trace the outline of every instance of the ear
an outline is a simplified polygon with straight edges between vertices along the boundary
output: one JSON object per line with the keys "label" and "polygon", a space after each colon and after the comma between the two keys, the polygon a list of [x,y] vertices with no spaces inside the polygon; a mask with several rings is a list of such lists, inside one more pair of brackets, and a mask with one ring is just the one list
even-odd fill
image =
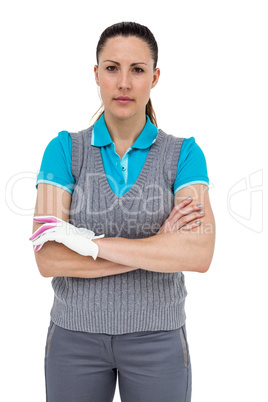
{"label": "ear", "polygon": [[158,68],[156,68],[153,75],[153,79],[151,88],[154,88],[156,85],[159,79],[160,75],[160,69]]}
{"label": "ear", "polygon": [[95,80],[97,84],[98,86],[99,84],[98,69],[98,67],[96,64],[94,67]]}

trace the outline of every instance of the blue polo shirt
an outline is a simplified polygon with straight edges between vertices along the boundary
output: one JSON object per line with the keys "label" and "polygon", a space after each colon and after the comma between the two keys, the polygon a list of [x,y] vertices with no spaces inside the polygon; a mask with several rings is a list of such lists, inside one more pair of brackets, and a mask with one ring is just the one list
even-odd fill
{"label": "blue polo shirt", "polygon": [[[148,116],[146,116],[146,123],[141,133],[132,146],[128,148],[122,159],[115,151],[115,146],[110,135],[105,122],[104,113],[94,125],[91,140],[91,145],[100,148],[104,169],[109,183],[114,193],[119,197],[129,190],[136,181],[145,162],[151,146],[155,142],[158,132],[158,128],[152,124]],[[68,131],[60,131],[58,136],[51,140],[44,152],[36,183],[36,189],[39,183],[45,183],[57,186],[67,191],[72,194],[74,189],[75,181],[71,171],[72,153],[72,140]],[[199,183],[209,186],[209,181],[204,153],[196,142],[194,136],[183,140],[177,168],[177,174],[173,189],[174,193],[186,186]]]}

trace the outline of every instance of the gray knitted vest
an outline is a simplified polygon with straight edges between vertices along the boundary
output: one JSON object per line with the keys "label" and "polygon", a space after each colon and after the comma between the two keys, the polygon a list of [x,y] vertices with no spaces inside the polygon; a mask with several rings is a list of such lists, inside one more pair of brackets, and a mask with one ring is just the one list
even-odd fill
{"label": "gray knitted vest", "polygon": [[[143,167],[134,185],[121,198],[115,195],[109,184],[104,170],[100,148],[91,145],[91,137],[93,126],[76,133],[70,133],[72,140],[72,172],[75,182],[70,211],[70,223],[78,227],[85,227],[94,231],[97,236],[104,233],[106,237],[143,238],[155,235],[169,215],[174,205],[173,185],[175,181],[178,161],[183,138],[179,138],[159,130],[156,140],[151,147]],[[51,312],[51,319],[58,325],[71,330],[99,333],[120,334],[132,332],[166,330],[176,329],[183,325],[186,318],[184,308],[187,293],[184,283],[184,276],[182,272],[166,273],[163,265],[163,272],[156,272],[139,269],[129,272],[97,278],[56,277],[51,280],[54,291],[54,302]]]}

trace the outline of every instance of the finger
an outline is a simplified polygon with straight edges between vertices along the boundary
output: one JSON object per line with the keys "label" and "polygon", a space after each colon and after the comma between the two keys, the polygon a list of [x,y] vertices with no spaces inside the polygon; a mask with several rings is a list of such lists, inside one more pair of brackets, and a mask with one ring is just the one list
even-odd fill
{"label": "finger", "polygon": [[29,240],[33,240],[37,238],[45,232],[46,230],[51,229],[56,227],[56,225],[53,226],[49,224],[45,224],[43,225],[35,231],[31,237],[30,236]]}
{"label": "finger", "polygon": [[188,231],[201,225],[202,222],[199,219],[198,221],[191,223],[189,223],[181,227],[180,230],[183,231],[183,230]]}
{"label": "finger", "polygon": [[[184,224],[194,220],[195,219],[202,217],[204,217],[205,213],[203,210],[201,215],[200,212],[201,212],[199,207],[195,206],[192,206],[189,212],[188,208],[187,210],[179,211],[178,212],[174,217],[172,221],[173,224],[176,224],[180,219],[182,222],[181,226],[185,225]],[[198,210],[195,212],[193,212],[193,210]]]}
{"label": "finger", "polygon": [[43,238],[45,236],[50,234],[51,233],[58,233],[57,228],[57,227],[49,229],[48,229],[35,239],[31,242],[33,242],[38,239]]}
{"label": "finger", "polygon": [[175,229],[178,230],[188,224],[192,223],[198,219],[199,219],[202,217],[204,217],[204,213],[203,216],[196,212],[180,217],[173,225]]}
{"label": "finger", "polygon": [[35,246],[39,246],[39,245],[43,244],[48,241],[55,241],[56,235],[55,231],[54,233],[51,233],[45,234],[41,236],[37,239],[33,241],[33,245]]}
{"label": "finger", "polygon": [[61,219],[54,216],[36,216],[33,218],[35,222],[42,223],[59,223],[63,221]]}
{"label": "finger", "polygon": [[43,244],[36,246],[34,246],[34,251],[38,251],[42,248]]}
{"label": "finger", "polygon": [[176,215],[177,212],[178,214],[178,209],[182,208],[187,205],[191,203],[189,202],[192,202],[192,199],[188,200],[186,199],[182,201],[179,204],[175,205],[169,216],[167,220],[169,221],[169,220],[173,219],[174,215]]}
{"label": "finger", "polygon": [[181,214],[185,215],[190,213],[194,211],[201,211],[203,206],[202,204],[197,204],[199,205],[193,204],[188,206],[187,206],[181,209],[180,210]]}
{"label": "finger", "polygon": [[203,215],[201,215],[197,213],[193,213],[188,215],[183,217],[184,218],[179,219],[177,223],[181,226],[180,227],[184,226],[184,225],[197,222],[197,220],[200,221],[200,219],[204,217],[204,213]]}
{"label": "finger", "polygon": [[101,235],[95,236],[91,239],[95,239],[93,240],[105,237],[105,235],[103,234]]}
{"label": "finger", "polygon": [[48,229],[38,236],[32,240],[33,244],[37,239],[43,238],[46,234],[47,235],[51,233],[55,233],[57,232],[57,228],[56,227],[54,228]]}

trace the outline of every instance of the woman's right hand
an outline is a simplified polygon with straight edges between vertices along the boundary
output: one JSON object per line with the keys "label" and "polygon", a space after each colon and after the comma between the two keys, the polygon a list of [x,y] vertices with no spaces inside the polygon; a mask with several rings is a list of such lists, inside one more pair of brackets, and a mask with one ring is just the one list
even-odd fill
{"label": "woman's right hand", "polygon": [[164,234],[170,232],[181,230],[182,231],[188,231],[199,226],[200,226],[201,222],[200,218],[204,217],[204,211],[202,210],[203,204],[194,204],[190,205],[192,199],[189,200],[185,199],[175,206],[167,219],[161,227],[157,233],[158,234]]}

